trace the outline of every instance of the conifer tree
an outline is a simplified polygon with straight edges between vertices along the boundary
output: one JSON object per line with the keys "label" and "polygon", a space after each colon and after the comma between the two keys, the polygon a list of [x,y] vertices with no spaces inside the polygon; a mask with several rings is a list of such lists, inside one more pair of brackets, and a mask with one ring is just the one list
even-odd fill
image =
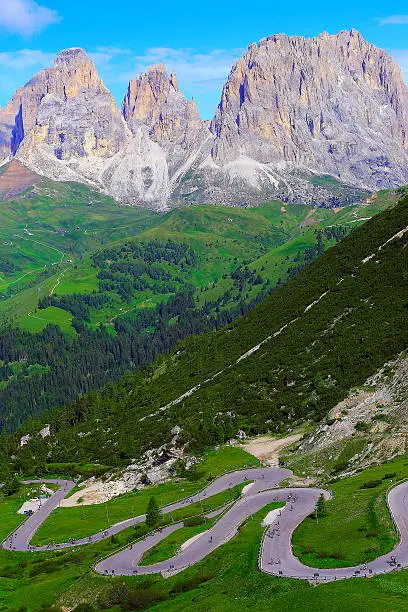
{"label": "conifer tree", "polygon": [[319,518],[325,516],[326,516],[327,512],[326,511],[326,504],[325,499],[323,494],[321,494],[318,499],[317,501],[316,508],[316,516]]}
{"label": "conifer tree", "polygon": [[146,516],[146,523],[149,527],[154,528],[156,527],[160,520],[160,510],[156,498],[152,496],[149,501]]}

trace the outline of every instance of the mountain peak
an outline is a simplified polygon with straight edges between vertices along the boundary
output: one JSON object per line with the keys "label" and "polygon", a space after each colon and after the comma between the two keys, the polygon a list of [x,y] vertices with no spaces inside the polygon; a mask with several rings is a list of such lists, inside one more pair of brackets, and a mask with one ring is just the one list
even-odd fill
{"label": "mountain peak", "polygon": [[151,73],[162,73],[166,75],[167,77],[167,70],[164,64],[160,62],[156,62],[148,67],[143,74],[147,75]]}
{"label": "mountain peak", "polygon": [[128,89],[122,104],[122,109],[125,120],[129,123],[130,128],[133,129],[135,125],[135,121],[141,121],[150,126],[152,126],[159,118],[165,107],[173,107],[173,112],[178,108],[180,113],[187,102],[184,96],[180,91],[177,79],[175,72],[171,72],[169,77],[165,66],[161,63],[156,63],[151,66],[143,73],[129,83]]}
{"label": "mountain peak", "polygon": [[262,39],[257,46],[253,44],[234,66],[224,87],[220,104],[211,128],[216,137],[212,150],[214,162],[222,166],[234,162],[243,154],[258,163],[267,164],[273,167],[294,167],[334,176],[345,183],[373,189],[407,183],[407,159],[408,92],[397,65],[388,54],[365,40],[356,29],[342,31],[334,35],[324,33],[312,38],[279,34]]}
{"label": "mountain peak", "polygon": [[163,63],[159,62],[149,66],[139,77],[134,80],[142,83],[146,83],[157,97],[160,98],[162,94],[167,94],[170,85],[175,91],[179,91],[179,88],[176,74],[174,71],[170,73],[169,77],[166,67]]}
{"label": "mountain peak", "polygon": [[68,48],[61,51],[55,59],[54,64],[57,64],[63,62],[68,62],[80,60],[81,61],[91,61],[87,53],[82,48],[78,47],[74,47],[72,48]]}

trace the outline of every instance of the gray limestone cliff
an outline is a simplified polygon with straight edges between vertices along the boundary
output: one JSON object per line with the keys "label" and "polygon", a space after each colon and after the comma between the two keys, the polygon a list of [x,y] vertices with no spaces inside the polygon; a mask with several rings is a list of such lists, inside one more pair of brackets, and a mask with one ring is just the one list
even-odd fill
{"label": "gray limestone cliff", "polygon": [[324,33],[315,38],[292,37],[281,34],[262,40],[258,45],[252,44],[234,66],[223,89],[221,101],[211,125],[213,135],[212,160],[220,169],[233,168],[236,176],[241,176],[256,189],[268,180],[275,185],[277,192],[288,181],[287,190],[291,185],[290,175],[300,170],[333,176],[343,182],[373,190],[384,187],[394,187],[408,182],[408,92],[397,64],[387,53],[365,41],[357,31],[353,30],[333,36]]}
{"label": "gray limestone cliff", "polygon": [[331,36],[325,33],[314,38],[292,37],[281,34],[269,37],[251,45],[232,69],[222,92],[221,100],[211,124],[201,119],[194,100],[187,100],[180,90],[174,73],[168,75],[164,66],[158,63],[130,82],[120,110],[98,75],[95,66],[82,49],[68,49],[60,53],[51,67],[42,71],[17,91],[7,106],[0,110],[0,163],[15,156],[34,172],[59,180],[74,180],[84,182],[111,195],[121,202],[144,205],[159,210],[185,203],[212,203],[234,205],[255,205],[272,198],[326,206],[355,200],[370,191],[408,183],[408,91],[398,66],[387,53],[365,41],[358,32],[351,30]]}

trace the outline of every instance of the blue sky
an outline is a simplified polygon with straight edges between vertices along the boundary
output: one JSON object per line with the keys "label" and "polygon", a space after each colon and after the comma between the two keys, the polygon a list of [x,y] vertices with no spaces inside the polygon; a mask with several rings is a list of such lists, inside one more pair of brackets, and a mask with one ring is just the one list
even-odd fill
{"label": "blue sky", "polygon": [[122,0],[118,2],[101,0],[0,0],[0,106],[7,102],[17,87],[25,83],[34,73],[50,64],[57,52],[66,47],[80,46],[93,56],[100,74],[120,103],[128,82],[152,63],[162,60],[170,70],[176,70],[181,88],[188,97],[195,96],[203,117],[211,118],[219,101],[222,85],[232,65],[250,43],[272,34],[282,32],[292,35],[314,36],[325,30],[332,34],[344,29],[357,28],[367,40],[387,50],[399,61],[408,83],[408,5],[406,0],[384,3],[377,0],[343,0],[339,3],[316,0],[309,3],[297,1],[275,3],[270,0],[207,2],[199,0],[154,1]]}

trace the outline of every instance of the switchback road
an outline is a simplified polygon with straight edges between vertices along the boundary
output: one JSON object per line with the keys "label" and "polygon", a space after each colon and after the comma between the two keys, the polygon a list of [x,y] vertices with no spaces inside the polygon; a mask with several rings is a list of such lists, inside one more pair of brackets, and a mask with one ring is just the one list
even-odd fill
{"label": "switchback road", "polygon": [[[233,472],[219,477],[201,492],[162,508],[162,513],[167,514],[196,502],[203,500],[246,481],[254,483],[246,487],[241,497],[222,513],[220,517],[212,527],[198,536],[170,559],[153,565],[138,565],[146,552],[170,534],[183,526],[182,522],[166,526],[96,564],[95,571],[107,575],[133,575],[160,573],[164,576],[173,575],[200,561],[214,550],[232,538],[237,532],[240,525],[251,516],[273,501],[281,501],[285,504],[271,526],[266,529],[261,545],[259,564],[261,570],[272,575],[322,582],[362,576],[369,577],[408,567],[408,483],[404,482],[393,488],[388,495],[388,505],[401,539],[392,552],[366,564],[353,567],[331,569],[311,568],[301,563],[293,554],[291,541],[294,530],[315,509],[317,500],[322,493],[329,499],[330,493],[317,488],[274,488],[283,480],[293,474],[289,470],[281,468],[256,468]],[[43,546],[31,546],[30,542],[35,532],[59,503],[75,486],[73,482],[58,480],[47,480],[60,486],[57,492],[45,501],[42,507],[11,534],[3,543],[5,550],[38,551],[57,549],[93,543],[111,536],[128,527],[145,521],[145,514],[118,523],[105,530],[75,541]]]}

